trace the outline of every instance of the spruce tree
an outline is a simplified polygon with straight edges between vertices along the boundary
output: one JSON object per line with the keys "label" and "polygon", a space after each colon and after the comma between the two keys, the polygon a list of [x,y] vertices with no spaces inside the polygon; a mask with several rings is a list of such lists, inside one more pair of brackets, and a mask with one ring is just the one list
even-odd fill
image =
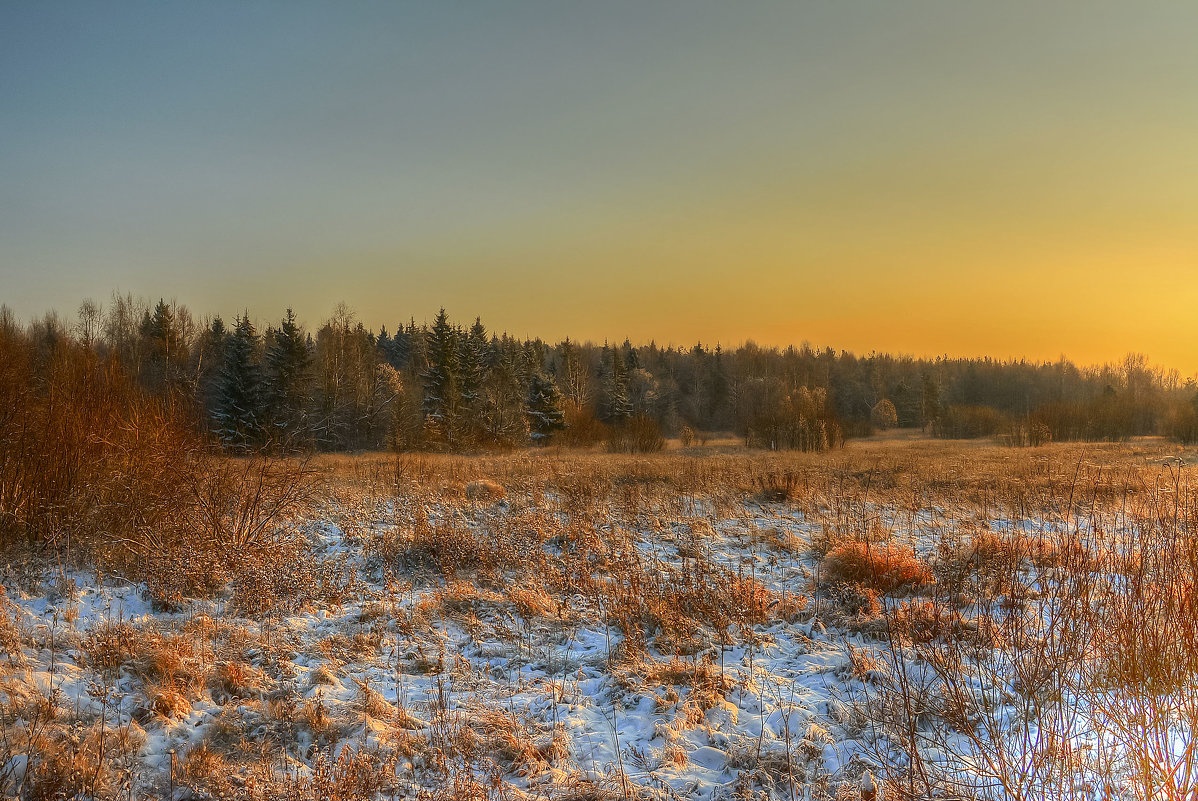
{"label": "spruce tree", "polygon": [[180,330],[175,310],[161,298],[151,313],[147,312],[143,319],[140,330],[145,360],[142,376],[143,382],[156,392],[175,390],[185,375],[183,369],[187,358],[186,346]]}
{"label": "spruce tree", "polygon": [[526,412],[528,396],[526,384],[520,378],[522,356],[515,342],[505,335],[503,340],[493,340],[489,345],[488,362],[491,366],[487,373],[481,392],[479,414],[479,425],[483,436],[491,443],[501,445],[515,445],[526,439],[528,432],[528,418]]}
{"label": "spruce tree", "polygon": [[609,348],[605,345],[604,351],[607,361],[604,372],[605,421],[614,424],[620,424],[631,418],[632,410],[628,390],[627,374],[619,348]]}
{"label": "spruce tree", "polygon": [[292,309],[288,308],[280,327],[275,333],[274,340],[265,352],[265,375],[264,396],[266,416],[272,438],[297,444],[307,437],[307,410],[311,377],[312,357],[307,344],[305,335],[297,323]]}
{"label": "spruce tree", "polygon": [[389,364],[391,359],[390,355],[393,347],[393,342],[387,331],[386,325],[382,325],[376,339],[376,346],[379,352],[382,361]]}
{"label": "spruce tree", "polygon": [[445,309],[441,308],[432,327],[427,333],[427,369],[421,374],[424,390],[422,409],[430,436],[452,443],[456,438],[460,403],[459,384],[459,369],[457,348],[458,332],[450,325]]}
{"label": "spruce tree", "polygon": [[538,371],[531,378],[527,403],[527,414],[530,434],[535,444],[546,444],[552,438],[553,434],[565,428],[561,397],[555,381]]}
{"label": "spruce tree", "polygon": [[640,362],[637,350],[627,338],[622,347],[624,355],[624,366],[628,372],[640,368]]}
{"label": "spruce tree", "polygon": [[219,437],[229,446],[241,449],[250,448],[260,441],[262,433],[262,392],[260,368],[257,362],[257,334],[252,324],[246,316],[238,319],[234,331],[227,337],[223,364],[218,384],[217,406],[214,415]]}
{"label": "spruce tree", "polygon": [[488,371],[490,358],[490,345],[486,330],[479,317],[477,318],[465,336],[461,337],[459,347],[460,383],[460,395],[464,409],[468,413],[477,409],[480,392]]}

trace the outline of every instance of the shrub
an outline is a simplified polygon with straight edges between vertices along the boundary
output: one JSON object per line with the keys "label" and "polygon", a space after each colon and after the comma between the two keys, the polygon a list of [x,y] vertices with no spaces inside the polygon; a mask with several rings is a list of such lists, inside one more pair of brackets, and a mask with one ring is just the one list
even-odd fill
{"label": "shrub", "polygon": [[606,442],[607,451],[615,453],[654,453],[663,450],[666,442],[658,423],[651,417],[641,415],[631,418],[626,422],[609,430]]}
{"label": "shrub", "polygon": [[868,619],[873,619],[882,613],[882,605],[877,591],[858,582],[840,582],[832,585],[829,594],[844,613],[850,615]]}
{"label": "shrub", "polygon": [[503,486],[489,479],[480,479],[467,484],[464,491],[468,500],[475,502],[496,502],[504,499],[506,492]]}
{"label": "shrub", "polygon": [[695,432],[690,426],[684,425],[679,430],[679,439],[682,447],[689,448],[695,443]]}
{"label": "shrub", "polygon": [[608,428],[594,416],[593,409],[567,402],[563,410],[565,429],[556,434],[555,440],[558,444],[574,447],[586,447],[594,445],[605,440],[608,435]]}
{"label": "shrub", "polygon": [[15,549],[20,545],[98,566],[144,582],[159,606],[175,607],[184,595],[208,593],[225,582],[238,561],[269,546],[277,525],[309,498],[309,474],[303,462],[264,458],[229,459],[201,429],[196,405],[172,394],[153,396],[140,389],[116,362],[68,340],[59,341],[47,356],[30,342],[11,333],[0,332],[0,440],[6,444],[0,459],[0,548]]}
{"label": "shrub", "polygon": [[926,585],[933,581],[932,574],[927,565],[910,550],[891,543],[871,543],[851,542],[836,547],[824,557],[823,568],[827,579],[832,582],[857,583],[880,592],[889,592],[899,587]]}
{"label": "shrub", "polygon": [[898,423],[898,418],[896,409],[893,403],[887,399],[882,399],[871,411],[871,422],[874,427],[880,430],[885,430],[896,427]]}
{"label": "shrub", "polygon": [[955,405],[946,408],[934,426],[934,432],[937,437],[953,439],[964,439],[992,437],[1010,429],[1010,422],[1006,415],[996,409],[987,406]]}
{"label": "shrub", "polygon": [[1056,547],[1053,542],[1030,537],[1024,534],[1006,535],[983,530],[975,533],[968,542],[959,544],[941,543],[932,566],[938,583],[950,593],[963,592],[971,581],[976,583],[981,594],[991,595],[999,593],[1004,586],[1009,588],[1027,561],[1039,566],[1056,562]]}
{"label": "shrub", "polygon": [[779,503],[792,499],[796,495],[799,485],[799,475],[790,469],[783,471],[770,471],[754,477],[754,482],[758,489],[759,496],[764,502]]}
{"label": "shrub", "polygon": [[344,556],[333,559],[322,559],[314,554],[305,540],[296,532],[277,536],[257,552],[246,556],[233,568],[231,605],[238,613],[252,616],[275,612],[293,611],[313,602],[320,602],[334,606],[342,604],[357,588],[357,575]]}

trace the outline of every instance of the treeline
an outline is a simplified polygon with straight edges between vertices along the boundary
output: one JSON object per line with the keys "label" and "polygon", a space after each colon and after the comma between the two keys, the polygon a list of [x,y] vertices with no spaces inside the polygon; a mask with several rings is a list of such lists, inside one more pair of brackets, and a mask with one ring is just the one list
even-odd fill
{"label": "treeline", "polygon": [[920,427],[942,437],[999,437],[1021,445],[1073,439],[1115,439],[1163,433],[1187,442],[1198,440],[1198,388],[1134,355],[1115,365],[1082,369],[1063,359],[1053,363],[854,354],[810,347],[762,348],[750,342],[732,350],[698,344],[688,348],[564,341],[553,344],[489,331],[479,318],[466,325],[451,320],[442,308],[431,324],[414,322],[372,332],[343,305],[313,330],[304,329],[290,310],[260,330],[245,313],[228,322],[217,316],[199,322],[184,305],[160,301],[152,305],[129,296],[114,296],[106,309],[86,300],[72,322],[51,314],[23,328],[0,309],[0,333],[48,359],[59,348],[84,349],[151,395],[195,408],[197,418],[230,449],[430,449],[463,450],[519,447],[530,443],[603,444],[613,450],[646,451],[662,448],[663,436],[678,436],[686,443],[729,431],[756,447],[824,450],[852,437],[891,427]]}

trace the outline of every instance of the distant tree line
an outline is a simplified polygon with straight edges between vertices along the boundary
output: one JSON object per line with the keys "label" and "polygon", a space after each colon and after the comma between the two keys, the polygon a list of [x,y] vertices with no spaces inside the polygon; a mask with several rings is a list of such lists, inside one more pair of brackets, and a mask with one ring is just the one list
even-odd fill
{"label": "distant tree line", "polygon": [[431,323],[406,322],[392,331],[367,329],[343,303],[313,331],[305,329],[290,310],[260,330],[246,312],[227,322],[218,316],[199,321],[181,304],[117,295],[105,307],[85,300],[72,322],[51,313],[25,327],[0,308],[0,335],[21,340],[47,360],[60,347],[83,348],[132,378],[147,393],[194,406],[198,417],[229,449],[420,449],[471,450],[541,444],[591,445],[603,442],[612,450],[644,451],[661,448],[664,436],[679,435],[685,444],[717,432],[733,432],[751,446],[819,451],[879,429],[919,427],[941,437],[998,437],[1024,446],[1073,439],[1117,440],[1139,435],[1165,434],[1186,442],[1198,441],[1198,387],[1175,372],[1161,371],[1138,354],[1102,367],[1082,368],[1062,359],[1052,363],[853,354],[809,347],[765,348],[750,342],[731,350],[698,344],[688,347],[562,341],[554,344],[489,331],[478,317],[469,325],[453,321],[442,308]]}

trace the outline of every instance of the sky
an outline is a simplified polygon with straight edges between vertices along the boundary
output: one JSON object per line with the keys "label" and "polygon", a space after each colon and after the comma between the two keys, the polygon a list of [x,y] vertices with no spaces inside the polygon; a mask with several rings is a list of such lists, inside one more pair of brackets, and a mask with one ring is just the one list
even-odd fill
{"label": "sky", "polygon": [[1134,351],[1190,376],[1198,365],[1198,4],[1078,2],[621,2],[149,2],[48,2],[0,4],[0,300],[26,320],[52,308],[69,318],[84,297],[104,302],[114,291],[183,302],[195,313],[277,320],[289,305],[314,328],[343,300],[371,327],[432,318],[438,309],[518,335],[667,344],[810,343],[847,350],[1105,362]]}

